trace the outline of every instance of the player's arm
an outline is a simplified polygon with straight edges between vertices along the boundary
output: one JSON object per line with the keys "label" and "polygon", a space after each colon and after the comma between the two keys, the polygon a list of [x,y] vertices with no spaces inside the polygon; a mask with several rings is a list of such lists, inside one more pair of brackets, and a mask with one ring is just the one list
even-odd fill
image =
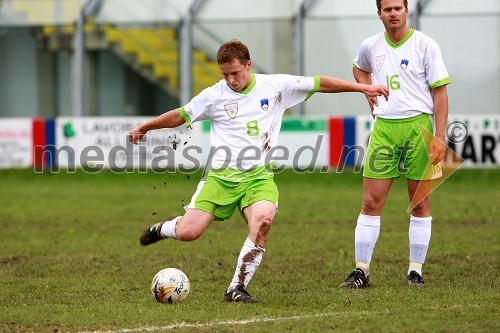
{"label": "player's arm", "polygon": [[[372,78],[371,73],[367,72],[364,71],[355,66],[353,66],[353,73],[355,80],[359,83],[370,85],[372,84]],[[376,97],[372,97],[365,94],[371,110],[373,114],[374,106],[378,106],[378,100]]]}
{"label": "player's arm", "polygon": [[383,85],[375,85],[363,84],[344,80],[326,76],[320,76],[320,85],[318,91],[324,93],[354,92],[359,92],[363,93],[368,96],[374,97],[383,95],[387,100],[388,98],[389,92],[387,87]]}
{"label": "player's arm", "polygon": [[430,144],[430,155],[432,164],[435,165],[439,163],[445,156],[446,150],[445,137],[445,133],[448,116],[448,99],[446,85],[444,85],[432,89],[432,95],[434,104],[435,126],[435,133],[433,138]]}
{"label": "player's arm", "polygon": [[180,109],[178,108],[173,110],[166,112],[156,118],[146,122],[138,126],[129,132],[129,140],[135,144],[149,131],[152,130],[164,128],[173,128],[181,125],[185,123],[185,119],[181,116]]}

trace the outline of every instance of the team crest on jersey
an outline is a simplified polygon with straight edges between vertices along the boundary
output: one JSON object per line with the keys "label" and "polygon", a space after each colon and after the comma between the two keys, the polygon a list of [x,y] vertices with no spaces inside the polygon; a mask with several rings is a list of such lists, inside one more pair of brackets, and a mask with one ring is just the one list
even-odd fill
{"label": "team crest on jersey", "polygon": [[402,59],[401,62],[400,67],[404,70],[408,67],[409,61],[408,59]]}
{"label": "team crest on jersey", "polygon": [[267,111],[269,107],[269,100],[266,98],[264,98],[260,100],[260,104],[263,111]]}
{"label": "team crest on jersey", "polygon": [[236,117],[238,110],[238,103],[228,103],[230,104],[225,104],[224,107],[226,112],[229,116],[229,117],[233,119]]}
{"label": "team crest on jersey", "polygon": [[378,71],[380,71],[384,64],[385,60],[385,55],[380,55],[376,57],[376,67]]}

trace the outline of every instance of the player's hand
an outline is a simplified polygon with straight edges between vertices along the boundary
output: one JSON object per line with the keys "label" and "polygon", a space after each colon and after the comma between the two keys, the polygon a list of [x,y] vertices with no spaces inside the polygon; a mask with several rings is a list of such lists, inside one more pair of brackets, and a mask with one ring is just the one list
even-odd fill
{"label": "player's hand", "polygon": [[129,132],[128,137],[129,141],[133,143],[133,144],[137,144],[137,142],[143,139],[147,132],[147,130],[144,130],[140,125]]}
{"label": "player's hand", "polygon": [[371,110],[372,116],[373,118],[374,116],[374,110],[375,106],[378,106],[378,99],[376,97],[372,97],[365,95],[366,98]]}
{"label": "player's hand", "polygon": [[383,85],[367,85],[365,86],[365,90],[364,92],[367,97],[371,97],[384,96],[387,102],[389,95],[389,90],[387,86]]}
{"label": "player's hand", "polygon": [[441,140],[435,137],[433,137],[430,143],[430,149],[429,157],[431,158],[431,162],[433,165],[437,165],[438,163],[444,159],[446,152],[446,147],[445,143]]}

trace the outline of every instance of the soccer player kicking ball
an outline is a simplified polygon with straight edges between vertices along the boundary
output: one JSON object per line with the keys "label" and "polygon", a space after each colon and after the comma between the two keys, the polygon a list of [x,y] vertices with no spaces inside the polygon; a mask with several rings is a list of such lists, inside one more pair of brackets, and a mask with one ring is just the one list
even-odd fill
{"label": "soccer player kicking ball", "polygon": [[[361,92],[370,97],[383,95],[387,100],[388,92],[387,86],[361,84],[328,77],[303,77],[287,75],[260,75],[251,73],[252,65],[248,48],[240,41],[232,40],[223,44],[217,52],[217,61],[224,79],[204,90],[184,106],[167,112],[155,119],[142,124],[129,133],[130,139],[134,144],[150,130],[175,127],[208,118],[211,122],[210,140],[215,152],[208,168],[183,216],[155,224],[144,230],[140,238],[141,245],[148,245],[165,238],[192,241],[200,237],[212,221],[229,219],[237,207],[248,224],[249,232],[240,252],[234,276],[223,296],[226,302],[257,302],[245,289],[262,260],[273,219],[277,211],[278,192],[269,163],[268,152],[277,145],[277,140],[285,110],[307,99],[317,91],[326,93],[349,92]],[[251,161],[247,156],[257,156]]]}
{"label": "soccer player kicking ball", "polygon": [[[387,83],[390,89],[391,98],[387,101],[366,96],[375,118],[365,161],[364,175],[364,197],[362,207],[355,230],[355,254],[356,268],[339,287],[361,288],[369,286],[369,266],[380,229],[381,212],[394,178],[406,175],[409,196],[412,206],[409,229],[410,257],[407,278],[409,286],[423,287],[422,269],[430,241],[431,231],[430,199],[428,195],[415,206],[413,200],[418,188],[430,188],[433,168],[429,164],[436,165],[443,159],[446,151],[445,140],[445,130],[448,114],[448,103],[446,85],[451,82],[444,64],[438,44],[426,35],[407,26],[408,6],[407,0],[376,0],[378,15],[385,27],[385,31],[363,41],[354,63],[354,77],[359,83],[371,84],[373,78],[375,83]],[[433,122],[435,126],[434,138],[430,141],[428,154],[422,134],[422,128],[433,134]]]}

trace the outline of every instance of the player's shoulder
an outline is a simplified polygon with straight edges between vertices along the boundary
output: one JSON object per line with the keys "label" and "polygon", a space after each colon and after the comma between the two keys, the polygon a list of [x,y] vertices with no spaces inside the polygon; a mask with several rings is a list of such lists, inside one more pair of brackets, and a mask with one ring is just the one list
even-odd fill
{"label": "player's shoulder", "polygon": [[315,77],[308,76],[300,76],[289,74],[264,74],[258,75],[256,74],[255,76],[258,86],[263,89],[269,88],[274,90],[278,90],[297,89],[297,87],[309,84],[314,84]]}
{"label": "player's shoulder", "polygon": [[419,50],[423,52],[427,51],[429,47],[433,49],[438,48],[439,48],[439,46],[436,40],[422,32],[418,30],[414,30],[413,35],[414,41],[415,39],[415,43],[419,48]]}
{"label": "player's shoulder", "polygon": [[289,79],[289,78],[293,76],[289,74],[283,74],[277,73],[279,74],[254,74],[255,78],[257,82],[267,82],[280,81]]}
{"label": "player's shoulder", "polygon": [[370,50],[376,45],[379,43],[384,41],[385,39],[384,35],[384,31],[382,31],[378,33],[363,40],[360,47],[361,49]]}
{"label": "player's shoulder", "polygon": [[413,37],[418,40],[423,40],[430,41],[434,39],[432,38],[423,32],[419,30],[413,29]]}
{"label": "player's shoulder", "polygon": [[208,99],[215,99],[219,97],[224,94],[225,90],[228,88],[227,83],[222,78],[221,80],[217,82],[211,86],[207,87],[201,91],[197,96],[202,97]]}
{"label": "player's shoulder", "polygon": [[256,83],[260,86],[265,85],[275,87],[279,87],[285,85],[289,82],[294,81],[292,80],[296,77],[295,76],[288,74],[255,74]]}

